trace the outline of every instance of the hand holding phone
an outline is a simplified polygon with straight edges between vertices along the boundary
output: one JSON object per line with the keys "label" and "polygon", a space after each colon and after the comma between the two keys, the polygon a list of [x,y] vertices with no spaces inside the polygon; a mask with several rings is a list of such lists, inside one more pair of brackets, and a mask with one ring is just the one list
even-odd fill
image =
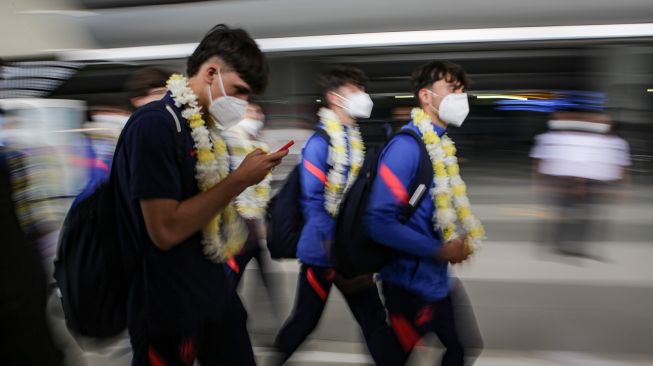
{"label": "hand holding phone", "polygon": [[280,152],[286,150],[287,150],[292,146],[294,145],[294,140],[291,140],[283,146],[278,150],[275,152]]}

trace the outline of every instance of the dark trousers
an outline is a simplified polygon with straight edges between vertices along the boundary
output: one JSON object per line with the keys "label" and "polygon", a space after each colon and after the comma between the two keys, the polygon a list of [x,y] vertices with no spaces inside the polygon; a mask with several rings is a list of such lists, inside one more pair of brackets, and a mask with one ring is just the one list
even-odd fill
{"label": "dark trousers", "polygon": [[271,288],[271,282],[267,275],[266,263],[262,257],[262,251],[261,247],[257,245],[257,246],[248,247],[244,248],[241,252],[228,260],[226,264],[226,271],[227,277],[230,283],[234,288],[237,287],[245,271],[246,267],[252,259],[255,259],[259,267],[261,278],[266,288]]}
{"label": "dark trousers", "polygon": [[247,314],[239,300],[236,296],[228,312],[220,322],[207,322],[201,325],[199,329],[190,332],[186,331],[170,332],[163,334],[150,334],[146,339],[147,346],[142,348],[143,352],[139,355],[135,352],[132,366],[192,366],[197,359],[203,366],[232,365],[252,366],[256,365],[252,347],[246,326]]}
{"label": "dark trousers", "polygon": [[[285,362],[295,351],[315,328],[320,319],[333,283],[336,278],[335,271],[331,268],[302,265],[299,277],[294,307],[289,319],[285,323],[278,335],[275,342],[277,348],[282,355],[281,361]],[[386,314],[375,284],[370,281],[362,286],[356,286],[355,290],[339,288],[362,331],[369,351],[377,365],[403,365],[403,353],[398,342],[386,320]]]}
{"label": "dark trousers", "polygon": [[395,285],[384,283],[383,291],[392,326],[402,346],[407,358],[414,347],[424,335],[431,332],[436,334],[445,348],[445,352],[441,361],[442,366],[463,366],[465,357],[464,350],[457,331],[452,302],[450,296],[436,302],[429,302],[417,295]]}
{"label": "dark trousers", "polygon": [[265,258],[263,258],[264,252],[261,247],[260,238],[258,234],[258,221],[254,220],[246,220],[246,224],[248,228],[248,237],[242,250],[236,255],[227,261],[225,269],[228,279],[233,287],[237,287],[242,277],[249,262],[253,259],[257,261],[259,268],[262,281],[269,294],[273,285],[268,273]]}
{"label": "dark trousers", "polygon": [[259,238],[256,234],[256,229],[255,222],[251,221],[247,221],[249,231],[249,235],[246,243],[243,249],[236,255],[228,260],[225,264],[225,273],[230,285],[236,290],[245,272],[247,266],[252,259],[256,260],[258,267],[258,272],[265,288],[271,305],[271,311],[275,319],[280,319],[279,305],[280,301],[275,290],[279,288],[279,282],[275,281],[274,277],[269,271],[267,260],[269,260],[269,254],[262,249]]}

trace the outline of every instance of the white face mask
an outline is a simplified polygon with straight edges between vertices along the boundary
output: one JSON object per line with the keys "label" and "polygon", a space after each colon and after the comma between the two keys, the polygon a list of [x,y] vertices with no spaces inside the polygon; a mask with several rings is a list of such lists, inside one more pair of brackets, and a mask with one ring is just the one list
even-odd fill
{"label": "white face mask", "polygon": [[[439,110],[432,105],[433,110],[437,112],[440,120],[448,125],[459,127],[462,125],[469,112],[469,107],[468,98],[466,93],[452,93],[445,96],[441,101]],[[427,91],[436,96],[440,96],[439,95],[427,89]]]}
{"label": "white face mask", "polygon": [[336,95],[344,100],[344,108],[347,112],[352,118],[369,118],[371,114],[373,107],[373,102],[368,94],[363,92],[357,92],[352,94],[347,98],[341,96],[336,93]]}
{"label": "white face mask", "polygon": [[213,100],[211,90],[211,84],[208,85],[208,94],[211,104],[209,107],[209,112],[213,119],[217,121],[223,129],[228,129],[234,126],[240,122],[245,114],[248,103],[247,101],[231,96],[227,96],[224,86],[220,71],[218,69],[218,77],[220,84],[220,86],[223,96]]}
{"label": "white face mask", "polygon": [[237,126],[247,133],[252,136],[257,137],[260,131],[264,126],[264,125],[263,121],[258,120],[249,118],[245,118],[239,122]]}

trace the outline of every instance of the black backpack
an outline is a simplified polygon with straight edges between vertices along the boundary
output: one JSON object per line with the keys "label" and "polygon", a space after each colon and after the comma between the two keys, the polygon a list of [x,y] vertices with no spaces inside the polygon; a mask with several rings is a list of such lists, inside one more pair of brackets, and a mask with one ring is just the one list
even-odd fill
{"label": "black backpack", "polygon": [[[116,227],[118,220],[118,205],[122,204],[117,195],[114,169],[117,155],[123,144],[126,133],[136,118],[146,111],[159,110],[167,110],[170,114],[170,120],[177,124],[177,131],[182,132],[179,119],[172,109],[161,100],[149,104],[135,111],[123,129],[116,145],[110,176],[108,180],[102,183],[88,196],[80,200],[67,214],[60,233],[54,276],[62,296],[62,304],[68,328],[82,335],[93,337],[104,337],[118,334],[127,327],[127,297],[133,275],[139,270],[144,248],[125,244],[120,242]],[[183,152],[179,143],[177,158],[180,163]]]}
{"label": "black backpack", "polygon": [[[393,253],[392,249],[377,243],[366,236],[364,227],[363,218],[374,181],[376,177],[379,157],[383,149],[379,149],[375,152],[368,151],[364,164],[356,180],[345,195],[341,204],[336,226],[335,241],[333,247],[333,252],[336,258],[337,270],[343,277],[350,278],[364,274],[376,273],[384,267]],[[399,221],[406,223],[413,215],[424,197],[428,195],[433,179],[433,170],[430,158],[421,137],[413,130],[409,128],[402,128],[390,140],[399,135],[408,135],[415,139],[420,147],[420,160],[417,174],[410,188],[410,200],[400,213]]]}
{"label": "black backpack", "polygon": [[[300,203],[301,192],[300,179],[300,171],[301,167],[298,163],[289,174],[281,189],[271,199],[268,205],[266,214],[267,226],[267,246],[272,258],[276,259],[291,258],[296,258],[297,245],[304,225],[304,221]],[[330,143],[330,138],[328,134],[325,130],[318,128],[315,133]]]}

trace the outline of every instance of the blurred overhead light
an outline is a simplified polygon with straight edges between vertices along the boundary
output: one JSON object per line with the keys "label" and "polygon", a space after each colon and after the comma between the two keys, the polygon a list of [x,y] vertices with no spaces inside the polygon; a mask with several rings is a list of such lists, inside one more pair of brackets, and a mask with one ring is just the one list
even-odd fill
{"label": "blurred overhead light", "polygon": [[414,97],[413,95],[395,95],[394,98],[397,99],[410,99]]}
{"label": "blurred overhead light", "polygon": [[[184,58],[189,56],[193,52],[197,45],[196,43],[188,43],[186,44],[180,44],[119,48],[80,50],[64,50],[59,52],[55,50],[53,51],[58,54],[61,59],[70,61],[75,60],[79,61],[84,60],[123,61],[170,59]],[[45,52],[52,52],[53,50],[47,50]]]}
{"label": "blurred overhead light", "polygon": [[[582,25],[560,26],[498,28],[436,30],[347,34],[270,38],[257,39],[257,43],[264,52],[284,52],[332,49],[443,44],[531,41],[628,38],[653,36],[653,23],[631,24]],[[66,60],[98,60],[119,61],[185,58],[190,55],[198,43],[105,49],[64,51],[57,53],[60,58]]]}
{"label": "blurred overhead light", "polygon": [[99,15],[99,13],[91,11],[77,10],[31,10],[27,11],[22,11],[18,12],[19,14],[36,15],[57,15],[77,17],[83,17]]}
{"label": "blurred overhead light", "polygon": [[488,94],[486,95],[476,95],[477,100],[478,99],[500,99],[519,100],[525,101],[529,99],[528,98],[514,95],[494,94]]}
{"label": "blurred overhead light", "polygon": [[649,88],[648,90],[647,88],[647,92],[651,93],[652,91],[653,93],[653,88]]}

